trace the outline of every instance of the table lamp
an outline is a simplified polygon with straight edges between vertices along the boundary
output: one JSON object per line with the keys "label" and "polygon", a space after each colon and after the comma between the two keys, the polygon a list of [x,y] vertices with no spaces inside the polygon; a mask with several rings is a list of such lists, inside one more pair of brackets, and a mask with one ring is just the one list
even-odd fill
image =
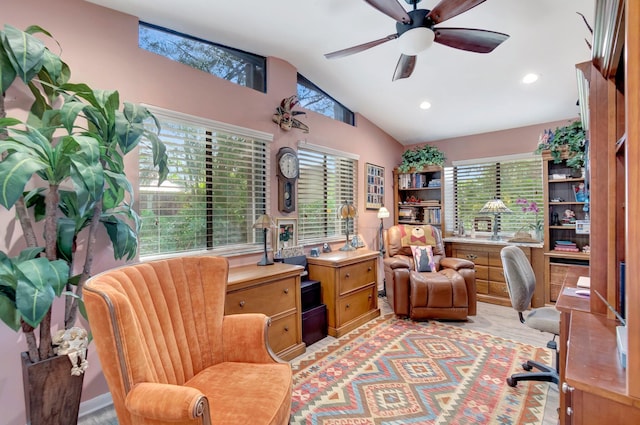
{"label": "table lamp", "polygon": [[500,199],[494,199],[487,202],[478,213],[487,214],[494,214],[493,231],[493,235],[491,236],[491,240],[500,240],[500,237],[498,235],[498,215],[505,213],[513,213]]}
{"label": "table lamp", "polygon": [[264,235],[264,253],[263,258],[256,264],[259,266],[273,265],[274,261],[269,259],[267,253],[267,233],[270,228],[275,226],[270,216],[266,214],[263,214],[257,219],[253,225],[253,228],[259,229],[263,229]]}
{"label": "table lamp", "polygon": [[384,218],[388,218],[390,215],[390,213],[386,207],[382,206],[378,211],[377,216],[380,220],[379,236],[380,240],[380,252],[384,257],[385,251],[384,241],[383,228],[384,228],[383,221]]}
{"label": "table lamp", "polygon": [[344,246],[339,251],[351,251],[357,249],[351,245],[349,239],[349,219],[353,219],[356,215],[356,209],[354,205],[347,201],[343,205],[339,207],[338,212],[338,217],[346,220],[345,230],[346,236],[346,242]]}

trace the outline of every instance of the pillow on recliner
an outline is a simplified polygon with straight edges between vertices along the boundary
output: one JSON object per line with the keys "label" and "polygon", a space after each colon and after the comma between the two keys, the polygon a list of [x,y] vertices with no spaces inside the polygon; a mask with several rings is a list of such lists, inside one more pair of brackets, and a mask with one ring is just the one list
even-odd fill
{"label": "pillow on recliner", "polygon": [[411,249],[413,256],[415,267],[416,272],[435,272],[436,270],[435,262],[433,258],[432,246],[429,245],[425,246],[411,246]]}

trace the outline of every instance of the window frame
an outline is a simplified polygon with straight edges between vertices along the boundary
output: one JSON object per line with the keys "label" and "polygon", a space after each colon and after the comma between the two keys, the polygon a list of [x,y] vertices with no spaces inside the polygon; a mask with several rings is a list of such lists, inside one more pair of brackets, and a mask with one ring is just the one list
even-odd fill
{"label": "window frame", "polygon": [[[298,243],[305,245],[317,244],[328,242],[344,241],[346,237],[345,230],[346,221],[338,218],[338,209],[347,200],[358,209],[358,179],[359,155],[341,151],[301,141],[298,146],[298,154],[300,165],[300,174],[298,180]],[[326,222],[318,227],[307,214],[314,214],[311,208],[315,202],[324,202],[323,208],[326,212],[320,216],[320,221]],[[319,174],[316,168],[314,175],[309,172],[312,166],[319,167],[320,163],[315,163],[313,157],[329,158],[330,162],[341,162],[337,165],[338,170],[330,168],[337,166],[331,164],[327,165],[325,161]],[[353,220],[349,220],[349,237],[357,236],[358,221],[357,215]],[[321,175],[324,183],[321,195],[317,191],[318,185],[316,180],[317,175]],[[331,181],[332,177],[337,179],[337,185]],[[332,191],[336,191],[335,196],[329,196]],[[349,190],[349,194],[345,194],[344,190]],[[309,213],[305,211],[309,207]]]}
{"label": "window frame", "polygon": [[[227,149],[233,149],[235,145],[239,145],[235,138],[252,140],[252,146],[247,149],[259,154],[262,159],[260,167],[250,167],[250,174],[246,176],[252,182],[260,181],[259,185],[254,186],[259,189],[258,195],[251,195],[251,203],[251,207],[246,211],[242,228],[247,229],[247,241],[214,246],[213,241],[215,240],[214,229],[216,217],[212,214],[214,199],[216,186],[211,169],[212,156],[211,151],[203,155],[205,163],[198,176],[205,181],[206,191],[204,197],[206,221],[205,226],[205,246],[192,249],[160,251],[156,249],[151,252],[143,253],[142,232],[139,236],[139,256],[143,259],[169,258],[177,255],[204,253],[228,256],[263,252],[264,232],[260,229],[252,229],[253,224],[258,215],[270,212],[271,202],[271,155],[273,136],[272,134],[194,116],[149,105],[143,105],[151,111],[161,124],[171,122],[199,129],[207,141],[202,143],[202,149],[215,149],[217,139],[223,136],[235,140],[223,146]],[[141,224],[145,225],[145,209],[143,203],[145,193],[150,193],[151,186],[144,184],[142,174],[152,174],[141,159],[142,149],[149,149],[143,145],[139,146],[138,173],[138,185],[136,209],[141,217]],[[170,172],[164,184],[172,185],[172,173],[177,175],[176,164],[172,164],[171,145],[167,147]],[[271,238],[267,237],[267,244],[271,245]],[[178,155],[184,151],[177,149]],[[167,137],[160,134],[160,139]]]}
{"label": "window frame", "polygon": [[[301,74],[297,73],[297,95],[301,107],[308,110],[313,111],[340,122],[353,126],[355,126],[355,113],[345,106],[327,93]],[[305,105],[305,100],[304,96],[301,96],[300,86],[306,87],[307,89],[316,91],[323,96],[323,99],[330,101],[334,104],[334,112],[337,106],[341,113],[343,115],[344,119],[336,118],[336,114],[330,115],[319,109],[309,108],[309,104]]]}

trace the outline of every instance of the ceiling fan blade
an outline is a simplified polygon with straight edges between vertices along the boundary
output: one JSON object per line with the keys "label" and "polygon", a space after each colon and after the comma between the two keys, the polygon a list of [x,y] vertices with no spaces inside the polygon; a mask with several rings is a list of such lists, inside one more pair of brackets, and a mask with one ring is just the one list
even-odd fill
{"label": "ceiling fan blade", "polygon": [[406,23],[410,23],[411,19],[407,12],[401,4],[396,0],[365,0],[368,4],[399,22]]}
{"label": "ceiling fan blade", "polygon": [[414,69],[416,64],[416,60],[417,56],[413,56],[401,54],[395,70],[393,77],[393,81],[400,79],[407,78],[411,75]]}
{"label": "ceiling fan blade", "polygon": [[363,51],[381,44],[398,38],[398,34],[392,34],[383,38],[348,48],[329,53],[324,55],[327,59],[331,59],[343,57]]}
{"label": "ceiling fan blade", "polygon": [[482,3],[487,0],[441,0],[429,13],[426,18],[430,18],[436,24],[440,23],[456,16]]}
{"label": "ceiling fan blade", "polygon": [[435,36],[434,42],[435,42],[455,48],[478,53],[488,53],[492,51],[503,42],[509,38],[509,35],[497,32],[487,30],[464,28],[434,28]]}

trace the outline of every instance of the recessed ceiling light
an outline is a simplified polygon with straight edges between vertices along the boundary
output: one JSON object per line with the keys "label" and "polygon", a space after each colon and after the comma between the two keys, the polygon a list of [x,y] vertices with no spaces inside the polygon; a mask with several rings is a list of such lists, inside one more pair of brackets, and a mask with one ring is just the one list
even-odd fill
{"label": "recessed ceiling light", "polygon": [[539,76],[537,74],[533,73],[529,73],[523,77],[522,82],[526,84],[531,84],[538,80]]}
{"label": "recessed ceiling light", "polygon": [[424,101],[420,103],[420,108],[424,110],[426,110],[430,108],[432,104],[427,101]]}

